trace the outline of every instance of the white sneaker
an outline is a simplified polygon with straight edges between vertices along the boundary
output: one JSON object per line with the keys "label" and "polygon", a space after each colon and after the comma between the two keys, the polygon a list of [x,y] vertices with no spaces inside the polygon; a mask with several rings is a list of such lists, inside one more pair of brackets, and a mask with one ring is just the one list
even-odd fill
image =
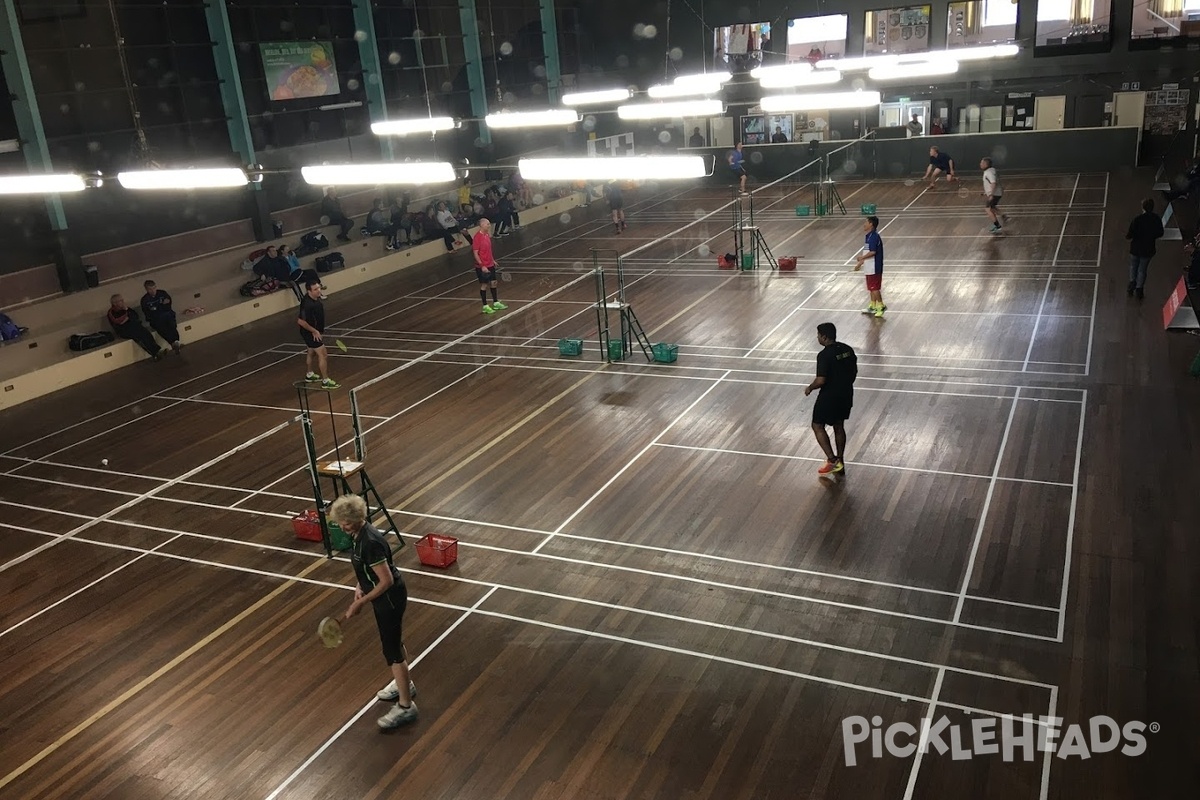
{"label": "white sneaker", "polygon": [[377,724],[380,729],[386,730],[398,727],[402,725],[416,721],[418,717],[418,710],[415,702],[406,708],[397,705],[393,705],[386,714],[377,720]]}
{"label": "white sneaker", "polygon": [[[389,684],[377,693],[377,697],[380,701],[391,702],[397,701],[399,696],[398,688],[394,678]],[[417,694],[417,690],[414,683],[410,679],[409,686],[410,698],[415,698]]]}

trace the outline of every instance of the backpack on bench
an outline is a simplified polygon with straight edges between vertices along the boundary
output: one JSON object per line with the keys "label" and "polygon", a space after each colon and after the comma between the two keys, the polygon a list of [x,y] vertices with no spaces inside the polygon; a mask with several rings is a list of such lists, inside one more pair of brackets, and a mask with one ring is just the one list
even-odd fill
{"label": "backpack on bench", "polygon": [[104,346],[114,341],[116,337],[114,334],[106,331],[98,331],[98,332],[86,334],[75,334],[70,336],[68,344],[70,350],[80,352]]}
{"label": "backpack on bench", "polygon": [[302,236],[300,240],[300,245],[294,250],[294,254],[299,258],[314,254],[329,247],[329,242],[323,233],[316,231],[310,231]]}
{"label": "backpack on bench", "polygon": [[343,253],[334,251],[326,256],[317,257],[315,260],[315,267],[319,273],[325,273],[344,268],[345,264]]}

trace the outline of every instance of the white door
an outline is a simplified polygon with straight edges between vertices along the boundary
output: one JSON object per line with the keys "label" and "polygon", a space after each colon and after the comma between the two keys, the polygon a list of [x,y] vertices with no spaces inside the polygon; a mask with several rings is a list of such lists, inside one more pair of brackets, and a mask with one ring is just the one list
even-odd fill
{"label": "white door", "polygon": [[915,113],[922,126],[923,133],[928,136],[930,132],[930,101],[916,101],[903,103],[903,113],[901,119],[901,124],[906,126],[912,118]]}
{"label": "white door", "polygon": [[1144,122],[1145,102],[1146,98],[1145,92],[1118,92],[1113,95],[1113,126],[1132,126],[1141,130]]}
{"label": "white door", "polygon": [[1066,101],[1066,96],[1058,96],[1042,97],[1035,97],[1034,124],[1034,130],[1060,130],[1064,128]]}

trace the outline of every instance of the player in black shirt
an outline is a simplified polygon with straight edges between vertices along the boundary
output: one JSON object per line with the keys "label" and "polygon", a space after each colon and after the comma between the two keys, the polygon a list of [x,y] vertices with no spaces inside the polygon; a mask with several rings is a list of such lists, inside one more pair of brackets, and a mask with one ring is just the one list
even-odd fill
{"label": "player in black shirt", "polygon": [[[846,438],[844,422],[850,415],[853,403],[853,385],[857,376],[857,359],[854,350],[849,346],[836,340],[836,328],[833,323],[825,322],[817,326],[818,342],[823,348],[817,355],[816,379],[804,390],[805,397],[815,390],[820,390],[813,408],[812,425],[815,436],[827,459],[826,463],[817,470],[820,475],[844,474],[844,454]],[[831,445],[826,426],[832,426],[834,430],[836,453]]]}
{"label": "player in black shirt", "polygon": [[[301,299],[297,323],[301,329],[301,336],[307,348],[306,355],[307,372],[305,378],[309,382],[320,382],[323,389],[337,389],[341,386],[329,377],[328,364],[328,353],[323,341],[323,332],[325,325],[324,307],[321,301],[321,288],[319,279],[309,279],[306,283],[306,294]],[[314,372],[312,362],[315,353],[319,372]]]}
{"label": "player in black shirt", "polygon": [[402,627],[407,600],[406,587],[392,560],[392,551],[384,535],[368,523],[366,503],[360,496],[344,495],[332,503],[329,515],[354,541],[350,556],[356,578],[354,599],[344,615],[347,620],[369,603],[373,609],[384,655],[393,675],[393,681],[377,694],[378,699],[396,703],[377,723],[381,729],[390,729],[416,720],[419,713],[414,701],[416,689],[410,679]]}
{"label": "player in black shirt", "polygon": [[144,315],[148,324],[165,340],[169,343],[175,352],[179,353],[182,347],[176,322],[176,314],[173,308],[171,296],[166,291],[158,289],[154,281],[148,279],[144,284],[145,292],[140,303]]}

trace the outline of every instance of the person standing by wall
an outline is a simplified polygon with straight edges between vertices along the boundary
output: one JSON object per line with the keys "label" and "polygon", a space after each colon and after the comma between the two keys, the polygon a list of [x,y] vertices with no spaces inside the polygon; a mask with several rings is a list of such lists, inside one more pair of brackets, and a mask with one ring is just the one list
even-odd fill
{"label": "person standing by wall", "polygon": [[1144,286],[1150,261],[1156,253],[1156,240],[1163,237],[1164,231],[1161,219],[1155,211],[1155,202],[1147,197],[1142,203],[1142,212],[1131,221],[1125,238],[1130,241],[1130,256],[1129,279],[1127,287],[1127,296],[1135,296],[1139,300],[1144,299]]}
{"label": "person standing by wall", "polygon": [[175,353],[179,353],[182,347],[176,322],[176,314],[173,308],[171,296],[165,291],[158,289],[153,280],[146,280],[144,284],[145,291],[140,304],[147,322],[159,336],[170,344]]}

